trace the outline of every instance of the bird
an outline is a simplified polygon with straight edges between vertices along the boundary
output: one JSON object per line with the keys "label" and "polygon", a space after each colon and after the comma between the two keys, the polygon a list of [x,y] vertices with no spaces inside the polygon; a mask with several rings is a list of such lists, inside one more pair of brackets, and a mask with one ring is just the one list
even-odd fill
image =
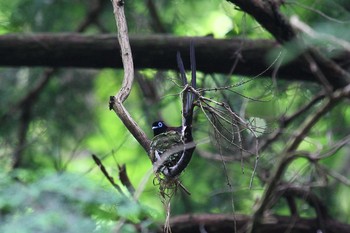
{"label": "bird", "polygon": [[181,133],[182,127],[183,126],[174,127],[170,127],[165,124],[164,121],[157,121],[152,124],[152,128],[154,135],[154,137],[160,134],[170,131],[176,131],[180,133]]}
{"label": "bird", "polygon": [[150,157],[155,169],[155,173],[162,173],[167,179],[173,179],[179,176],[189,163],[192,157],[192,155],[195,149],[195,144],[193,141],[192,130],[193,112],[195,105],[196,96],[193,92],[196,88],[196,70],[195,51],[193,42],[191,42],[190,47],[191,80],[191,84],[189,86],[180,52],[178,52],[176,57],[182,83],[185,88],[182,95],[182,125],[177,127],[172,127],[168,126],[162,121],[157,121],[152,124],[152,128],[154,136],[151,142],[150,149]]}

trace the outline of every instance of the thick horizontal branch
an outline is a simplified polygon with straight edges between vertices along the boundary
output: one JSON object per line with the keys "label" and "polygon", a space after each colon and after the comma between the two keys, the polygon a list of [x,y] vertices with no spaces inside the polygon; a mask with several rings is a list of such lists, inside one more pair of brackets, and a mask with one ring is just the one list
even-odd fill
{"label": "thick horizontal branch", "polygon": [[[266,56],[274,49],[281,49],[276,42],[269,40],[218,39],[206,37],[198,37],[194,38],[165,36],[144,36],[140,37],[131,37],[130,41],[134,58],[134,64],[136,69],[151,68],[167,70],[172,69],[177,70],[176,61],[176,52],[180,51],[183,55],[187,54],[191,39],[195,42],[197,62],[197,69],[206,73],[217,73],[230,74],[235,66],[233,73],[248,76],[254,76],[260,73],[270,66],[272,61],[267,61]],[[0,36],[0,66],[39,66],[62,67],[103,68],[109,67],[114,68],[122,68],[122,64],[116,37],[112,35],[85,36],[78,34],[51,34],[21,35],[13,34]],[[290,80],[313,81],[318,81],[309,70],[308,64],[297,59],[293,62],[279,68],[278,73],[279,78]],[[339,64],[344,64],[346,69],[349,64],[350,54],[343,54],[334,60]],[[273,72],[273,67],[263,75],[270,76]],[[184,64],[189,64],[188,57],[184,56]],[[334,77],[327,77],[331,84]],[[238,58],[238,65],[234,65]]]}
{"label": "thick horizontal branch", "polygon": [[[203,232],[214,233],[239,232],[246,233],[246,227],[250,220],[250,217],[241,215],[227,215],[221,214],[217,215],[211,214],[204,214],[200,215],[183,215],[171,218],[171,228],[173,233],[198,233]],[[266,217],[266,221],[260,225],[256,232],[261,233],[273,233],[288,232],[309,233],[318,232],[320,229],[318,225],[318,221],[315,219],[311,219],[277,216]],[[344,224],[333,220],[327,219],[324,223],[326,232],[331,233],[345,233],[350,231],[350,225]]]}
{"label": "thick horizontal branch", "polygon": [[[164,36],[143,36],[141,37],[131,37],[130,41],[134,58],[135,68],[177,69],[176,56],[176,52],[179,51],[184,55],[188,54],[190,40],[194,39],[196,48],[196,56],[198,60],[198,69],[208,73],[229,73],[237,57],[241,51],[242,60],[236,70],[236,72],[249,75],[255,75],[259,73],[268,66],[267,62],[264,62],[266,53],[275,47],[275,43],[271,41],[251,41],[235,39],[236,40],[219,40],[211,38],[191,38]],[[122,68],[122,64],[116,36],[112,35],[84,36],[77,34],[60,34],[56,35],[48,34],[43,34],[39,35],[10,35],[0,36],[0,66],[43,66],[66,67],[102,68],[106,67],[117,68]],[[187,64],[188,57],[184,56],[185,64]]]}

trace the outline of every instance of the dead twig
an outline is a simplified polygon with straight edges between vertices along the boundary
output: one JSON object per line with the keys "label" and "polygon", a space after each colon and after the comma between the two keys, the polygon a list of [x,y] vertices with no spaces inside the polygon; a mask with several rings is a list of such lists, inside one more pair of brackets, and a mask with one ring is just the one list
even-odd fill
{"label": "dead twig", "polygon": [[126,167],[124,163],[123,165],[118,165],[119,171],[119,178],[121,182],[128,190],[132,195],[135,193],[135,189],[130,181],[129,177],[128,176],[126,171]]}
{"label": "dead twig", "polygon": [[107,179],[113,186],[115,188],[119,191],[118,192],[124,196],[126,196],[118,184],[116,184],[113,178],[113,177],[110,176],[105,167],[102,163],[101,161],[96,155],[92,154],[92,157],[98,167],[99,167],[101,171]]}

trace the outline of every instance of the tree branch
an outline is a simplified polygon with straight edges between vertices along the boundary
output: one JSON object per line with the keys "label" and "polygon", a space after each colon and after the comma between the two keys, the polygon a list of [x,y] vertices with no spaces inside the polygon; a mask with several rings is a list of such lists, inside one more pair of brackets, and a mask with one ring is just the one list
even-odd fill
{"label": "tree branch", "polygon": [[92,154],[92,157],[97,166],[98,166],[103,174],[112,185],[121,195],[126,196],[125,194],[117,183],[116,184],[112,176],[110,176],[108,172],[102,162],[96,155]]}
{"label": "tree branch", "polygon": [[344,88],[334,92],[323,104],[315,113],[311,115],[301,124],[300,128],[296,130],[295,134],[290,138],[286,146],[284,151],[280,154],[280,162],[276,166],[276,168],[271,177],[258,204],[253,216],[252,225],[251,230],[255,229],[260,223],[262,217],[264,213],[269,207],[273,198],[275,191],[278,186],[279,182],[288,166],[294,159],[298,157],[295,152],[298,147],[307,134],[311,129],[318,121],[322,116],[328,112],[337,105],[338,102],[344,98],[350,98],[350,84]]}
{"label": "tree branch", "polygon": [[282,1],[270,0],[260,1],[262,0],[226,0],[236,5],[242,9],[245,12],[254,17],[257,22],[259,23],[269,32],[276,38],[276,40],[282,44],[291,40],[295,38],[296,34],[293,28],[289,23],[287,19],[278,11],[279,6]]}
{"label": "tree branch", "polygon": [[149,9],[149,13],[151,17],[152,27],[155,32],[162,33],[167,33],[166,26],[165,27],[159,15],[155,4],[153,0],[145,0],[145,3],[148,9]]}
{"label": "tree branch", "polygon": [[[293,50],[297,49],[303,52],[300,60],[310,67],[306,69],[314,74],[310,76],[316,79],[323,84],[321,74],[325,77],[328,82],[335,88],[340,88],[346,86],[350,81],[350,74],[343,69],[331,60],[327,58],[315,48],[307,48],[296,32],[290,22],[279,10],[280,5],[284,1],[268,0],[263,1],[259,0],[226,0],[233,3],[234,3],[257,20],[261,25],[275,37],[278,42],[284,45],[292,42],[294,46]],[[317,69],[318,73],[315,73],[315,66]],[[333,76],[332,81],[330,81],[330,76]]]}
{"label": "tree branch", "polygon": [[113,5],[115,18],[118,30],[118,39],[120,46],[122,59],[124,70],[124,76],[122,86],[118,93],[110,98],[110,109],[112,108],[135,138],[145,150],[147,153],[149,152],[150,142],[146,135],[133,119],[123,104],[129,95],[131,91],[132,86],[134,77],[134,69],[133,62],[132,53],[129,41],[128,32],[125,16],[124,12],[123,1],[119,0],[113,0]]}
{"label": "tree branch", "polygon": [[[133,49],[134,63],[136,69],[149,68],[168,70],[168,69],[177,70],[176,61],[176,52],[180,51],[183,55],[188,52],[188,45],[192,39],[196,45],[197,70],[207,73],[218,73],[229,74],[232,68],[238,60],[234,70],[234,74],[249,76],[255,76],[265,70],[272,63],[266,60],[268,53],[275,49],[281,49],[276,42],[269,40],[218,39],[203,37],[190,38],[186,37],[176,37],[159,35],[129,38]],[[46,34],[26,35],[10,34],[0,36],[0,66],[50,66],[54,67],[117,68],[122,68],[122,62],[120,57],[116,55],[120,48],[114,35],[85,36],[78,34]],[[308,65],[304,60],[296,58],[294,61],[280,67],[277,74],[278,78],[294,81],[317,81],[310,70]],[[344,69],[350,68],[350,53],[344,52],[333,58],[332,62],[338,64]],[[332,85],[336,85],[336,81],[340,77],[335,73],[328,72],[326,77]],[[265,76],[273,76],[274,68],[266,71]],[[184,63],[189,63],[188,57],[184,57]]]}
{"label": "tree branch", "polygon": [[[170,221],[172,233],[199,233],[204,232],[211,233],[222,232],[220,233],[232,232],[236,232],[234,227],[236,224],[237,232],[246,233],[246,226],[250,220],[249,216],[240,215],[210,214],[192,215],[189,214],[173,217]],[[269,216],[270,221],[265,221],[256,232],[261,233],[269,233],[292,232],[304,233],[317,232],[319,229],[319,224],[317,219],[294,218],[281,216]],[[341,223],[327,218],[324,224],[326,232],[331,233],[346,233],[350,231],[350,225]]]}
{"label": "tree branch", "polygon": [[46,69],[42,74],[42,76],[33,89],[28,92],[14,107],[10,109],[10,111],[0,118],[3,123],[8,117],[13,117],[13,115],[16,111],[20,111],[20,117],[18,133],[18,144],[13,153],[13,157],[12,166],[14,168],[18,168],[24,165],[23,162],[23,154],[25,150],[27,142],[27,135],[30,123],[32,119],[32,114],[34,105],[38,100],[44,89],[47,85],[49,83],[50,79],[55,72],[53,69]]}
{"label": "tree branch", "polygon": [[76,30],[78,32],[84,32],[87,28],[93,24],[98,24],[98,18],[100,15],[106,2],[107,1],[101,0],[95,0],[90,3],[90,9],[86,16],[86,18],[81,22]]}

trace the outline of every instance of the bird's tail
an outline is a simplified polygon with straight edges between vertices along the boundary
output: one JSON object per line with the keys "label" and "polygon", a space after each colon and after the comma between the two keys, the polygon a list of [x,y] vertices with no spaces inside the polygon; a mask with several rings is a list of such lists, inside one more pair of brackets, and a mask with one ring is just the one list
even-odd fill
{"label": "bird's tail", "polygon": [[[183,126],[185,129],[191,130],[192,127],[193,115],[194,102],[196,97],[194,93],[191,90],[187,89],[183,92],[183,107],[182,111],[183,119]],[[194,88],[192,89],[196,89],[196,66],[195,51],[194,44],[191,40],[190,49],[190,53],[191,75],[191,83],[190,85]],[[179,70],[183,85],[186,86],[188,83],[183,63],[180,52],[178,52],[177,55],[177,61]]]}
{"label": "bird's tail", "polygon": [[[193,113],[194,103],[196,96],[192,91],[186,88],[183,93],[183,100],[182,114],[183,118],[182,123],[182,135],[184,138],[184,150],[180,158],[175,165],[164,170],[162,173],[168,177],[176,177],[186,168],[190,161],[193,153],[195,149],[195,143],[193,143],[192,131],[192,127]],[[195,54],[194,45],[191,41],[190,49],[191,75],[192,76],[191,85],[195,90],[196,87],[196,69]],[[177,62],[181,77],[183,85],[186,86],[188,85],[187,79],[182,59],[180,54],[178,51],[177,56]]]}

